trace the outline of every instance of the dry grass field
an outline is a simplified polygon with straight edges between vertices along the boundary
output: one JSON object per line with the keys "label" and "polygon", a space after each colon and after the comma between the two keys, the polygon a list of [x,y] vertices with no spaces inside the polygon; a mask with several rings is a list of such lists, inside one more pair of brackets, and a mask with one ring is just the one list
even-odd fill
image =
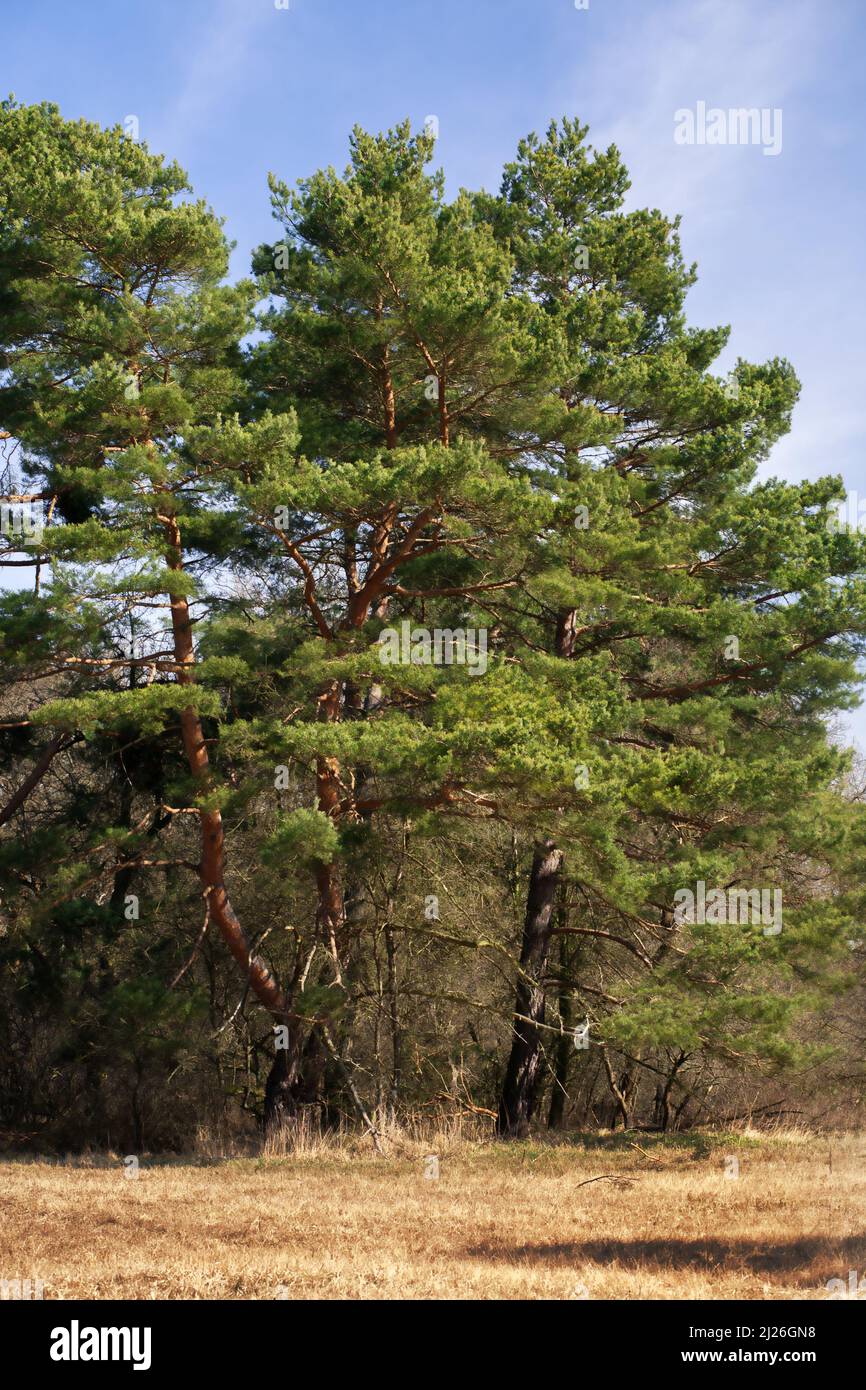
{"label": "dry grass field", "polygon": [[[404,1143],[382,1159],[360,1146],[319,1146],[293,1156],[234,1159],[143,1159],[137,1180],[126,1178],[121,1157],[63,1162],[19,1159],[0,1164],[0,1278],[42,1278],[45,1298],[266,1299],[583,1299],[827,1299],[826,1281],[866,1271],[866,1136],[754,1135],[692,1135],[675,1140],[621,1134],[566,1144],[501,1146],[452,1140]],[[425,1177],[425,1153],[438,1152],[439,1177]]]}

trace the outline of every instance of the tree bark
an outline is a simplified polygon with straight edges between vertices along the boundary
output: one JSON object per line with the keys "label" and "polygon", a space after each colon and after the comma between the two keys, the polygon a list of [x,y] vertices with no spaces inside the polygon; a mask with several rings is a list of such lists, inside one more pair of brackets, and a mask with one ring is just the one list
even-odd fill
{"label": "tree bark", "polygon": [[[557,1044],[555,1063],[555,1079],[548,1118],[548,1127],[555,1128],[561,1124],[564,1111],[565,1089],[571,1053],[571,1039],[563,1036]],[[554,640],[555,654],[565,661],[573,658],[576,646],[577,610],[573,608],[564,608],[558,611]],[[541,881],[545,859],[538,851],[533,864],[529,892],[529,902],[543,899],[546,887]],[[535,1099],[538,1061],[536,1056],[530,1087],[525,1103],[525,1120],[518,1120],[527,1130]],[[560,990],[561,1017],[570,1019],[571,1003],[571,992]],[[548,840],[548,855],[558,854],[556,872],[558,878],[564,866],[564,855]],[[543,980],[539,979],[540,1000],[536,1000],[540,1021],[544,1018],[545,1005]],[[550,921],[548,916],[543,943],[545,968],[549,952],[550,936]],[[504,1118],[501,1104],[499,1127],[501,1133],[507,1133],[507,1115]],[[509,1063],[509,1070],[515,1063],[516,1038]],[[527,933],[525,928],[523,947],[524,953],[527,948]],[[562,947],[564,968],[566,944],[563,938]],[[556,886],[554,882],[550,898],[552,904]],[[536,1039],[540,1051],[540,1034]],[[529,905],[527,911],[527,924],[529,920]],[[516,1010],[520,1012],[519,1002]]]}
{"label": "tree bark", "polygon": [[[245,976],[254,995],[279,1023],[288,1023],[289,1003],[272,973],[263,960],[253,954],[244,930],[234,911],[224,884],[225,850],[224,828],[219,810],[200,809],[199,814],[201,837],[200,878],[210,917],[216,924],[230,952]],[[175,660],[178,666],[177,681],[181,686],[192,686],[195,681],[195,655],[188,601],[185,596],[171,594],[170,603]],[[183,746],[189,768],[197,783],[207,787],[210,774],[209,758],[201,721],[194,704],[181,710],[180,721]],[[180,532],[175,517],[163,517],[168,545],[167,562],[171,571],[180,572],[183,568]]]}
{"label": "tree bark", "polygon": [[396,946],[393,929],[388,924],[385,928],[385,939],[387,959],[387,989],[389,1004],[389,1018],[392,1056],[389,1095],[389,1108],[392,1116],[396,1116],[400,1098],[402,1071],[402,1051],[399,1012],[398,974],[397,969]]}
{"label": "tree bark", "polygon": [[563,935],[560,939],[560,969],[562,980],[559,991],[559,1013],[563,1031],[556,1044],[554,1060],[554,1077],[547,1122],[549,1129],[558,1129],[562,1127],[568,1095],[567,1091],[570,1066],[574,1052],[573,1025],[574,1006],[572,989],[566,982],[574,964],[573,955],[577,953],[576,948],[570,947],[568,938]]}
{"label": "tree bark", "polygon": [[[440,375],[438,379],[438,402],[440,442],[445,448],[450,448],[450,417],[447,403],[446,384],[444,375]],[[441,371],[444,373],[444,366]]]}
{"label": "tree bark", "polygon": [[623,1131],[630,1127],[630,1106],[633,1090],[633,1075],[627,1068],[617,1081],[606,1047],[602,1045],[601,1052],[609,1088],[615,1107],[611,1128],[616,1128],[616,1119],[617,1113],[622,1122]]}
{"label": "tree bark", "polygon": [[390,355],[386,347],[383,357],[382,395],[383,404],[386,447],[392,449],[396,447],[397,441],[396,405],[392,374],[390,368]]}
{"label": "tree bark", "polygon": [[550,839],[536,847],[530,877],[520,962],[520,974],[517,983],[512,1045],[499,1105],[497,1132],[501,1137],[520,1138],[528,1134],[541,1055],[541,1029],[545,1016],[544,976],[549,956],[554,909],[564,855]]}
{"label": "tree bark", "polygon": [[71,735],[65,732],[60,732],[54,736],[44,750],[34,767],[9,800],[0,810],[0,826],[9,821],[43,779],[58,754],[79,740],[81,736],[77,734]]}

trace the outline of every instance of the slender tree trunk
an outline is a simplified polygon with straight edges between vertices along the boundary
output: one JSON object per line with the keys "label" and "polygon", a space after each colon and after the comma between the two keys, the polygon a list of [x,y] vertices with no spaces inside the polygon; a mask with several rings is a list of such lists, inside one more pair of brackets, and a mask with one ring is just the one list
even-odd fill
{"label": "slender tree trunk", "polygon": [[382,393],[386,444],[387,448],[392,449],[396,447],[397,440],[396,405],[392,374],[390,368],[389,354],[386,347],[383,357]]}
{"label": "slender tree trunk", "polygon": [[[266,1108],[272,1119],[287,1094],[286,1087],[292,1084],[298,1044],[298,1021],[292,1018],[290,1002],[264,961],[252,952],[247,936],[234,911],[224,883],[225,857],[224,828],[219,810],[200,809],[199,814],[201,837],[200,878],[210,920],[215,923],[255,997],[279,1024],[288,1027],[290,1047],[286,1050],[278,1050],[269,1082],[270,1095]],[[195,655],[189,606],[185,596],[172,594],[170,600],[175,662],[179,667],[177,682],[184,686],[193,686],[195,679]],[[197,783],[206,787],[210,777],[210,766],[202,723],[193,704],[181,710],[180,723],[184,750],[189,768]],[[167,564],[172,571],[180,572],[183,568],[180,532],[175,517],[168,515],[162,517],[167,541]]]}
{"label": "slender tree trunk", "polygon": [[542,1038],[540,1025],[544,1023],[545,1011],[544,975],[549,955],[554,907],[564,855],[552,841],[548,840],[536,847],[530,878],[520,961],[521,972],[517,984],[512,1046],[500,1100],[497,1131],[501,1137],[524,1137],[528,1132],[541,1054]]}
{"label": "slender tree trunk", "polygon": [[[339,974],[340,968],[340,942],[345,915],[343,896],[339,870],[334,864],[321,863],[316,867],[317,905],[317,921],[320,933]],[[339,763],[334,758],[320,757],[317,763],[317,804],[319,811],[335,822],[339,822],[342,817],[343,790]],[[341,715],[341,691],[339,683],[333,682],[320,700],[320,717],[325,723],[339,722]]]}
{"label": "slender tree trunk", "polygon": [[131,1092],[130,1101],[133,1135],[133,1146],[136,1153],[141,1155],[145,1146],[142,1110],[139,1097],[142,1084],[144,1068],[141,1059],[136,1057],[134,1065],[136,1079]]}
{"label": "slender tree trunk", "polygon": [[393,929],[386,925],[385,934],[387,961],[387,986],[389,1005],[389,1016],[391,1040],[392,1062],[389,1098],[389,1105],[392,1115],[396,1116],[400,1096],[402,1069],[402,1060],[401,1037],[399,1021],[399,1003],[396,946]]}
{"label": "slender tree trunk", "polygon": [[632,1093],[632,1076],[628,1070],[624,1071],[617,1082],[606,1047],[602,1046],[601,1051],[609,1088],[615,1104],[614,1118],[611,1128],[616,1128],[615,1120],[617,1111],[622,1121],[623,1129],[627,1130],[630,1126],[630,1104]]}
{"label": "slender tree trunk", "polygon": [[6,804],[0,810],[0,826],[6,823],[24,803],[32,792],[39,784],[48,771],[57,755],[79,740],[80,735],[71,735],[65,732],[60,732],[51,739],[33,768]]}
{"label": "slender tree trunk", "polygon": [[568,1095],[569,1072],[574,1052],[573,1028],[574,1024],[573,993],[566,980],[575,963],[576,949],[569,946],[569,937],[561,936],[560,941],[560,969],[563,980],[559,990],[559,1012],[563,1031],[556,1044],[554,1060],[554,1080],[548,1114],[548,1129],[558,1129],[562,1127]]}
{"label": "slender tree trunk", "polygon": [[[345,907],[340,868],[336,863],[318,863],[315,869],[317,900],[316,918],[318,933],[330,959],[330,964],[322,979],[323,984],[343,983],[345,943],[344,939]],[[296,1104],[309,1106],[321,1101],[323,1083],[328,1056],[320,1027],[315,1024],[310,1032],[301,1060],[295,1087]],[[317,764],[317,808],[337,824],[341,820],[343,791],[339,764],[334,758],[321,757]],[[320,705],[320,717],[326,722],[338,722],[341,717],[341,690],[339,684],[333,683],[322,698]]]}
{"label": "slender tree trunk", "polygon": [[444,375],[440,375],[438,381],[438,396],[439,430],[440,441],[446,448],[450,447],[450,417],[447,403],[446,384]]}
{"label": "slender tree trunk", "polygon": [[667,1132],[670,1126],[671,1118],[671,1094],[679,1071],[687,1059],[688,1054],[680,1051],[678,1057],[671,1062],[670,1069],[663,1084],[659,1083],[656,1090],[654,1112],[654,1121],[663,1132]]}
{"label": "slender tree trunk", "polygon": [[[316,869],[318,929],[331,961],[322,983],[342,985],[350,999],[333,1028],[329,1020],[311,1030],[296,1085],[297,1103],[307,1105],[320,1104],[325,1123],[337,1122],[338,1112],[331,1102],[336,1093],[344,1091],[355,1011],[351,998],[352,978],[359,957],[359,941],[368,917],[367,893],[361,876],[350,864],[344,874],[337,864],[319,865]],[[370,769],[359,765],[344,784],[343,770],[335,759],[322,758],[317,766],[317,802],[319,810],[337,823],[355,813],[353,805],[358,789],[363,790]],[[335,684],[323,696],[320,704],[321,718],[328,722],[364,719],[369,711],[370,696],[351,681],[342,686]],[[329,1053],[328,1038],[338,1053],[336,1058]]]}

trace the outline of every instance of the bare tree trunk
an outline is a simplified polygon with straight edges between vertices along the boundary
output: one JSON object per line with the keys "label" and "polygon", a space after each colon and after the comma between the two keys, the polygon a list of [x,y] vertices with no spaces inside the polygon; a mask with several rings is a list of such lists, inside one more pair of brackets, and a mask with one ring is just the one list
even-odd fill
{"label": "bare tree trunk", "polygon": [[443,366],[438,381],[438,397],[439,429],[440,441],[445,448],[450,447],[450,419],[447,401],[446,384]]}
{"label": "bare tree trunk", "polygon": [[531,870],[516,995],[512,1046],[500,1099],[497,1132],[502,1137],[523,1137],[528,1133],[541,1055],[541,1028],[545,1015],[545,996],[544,977],[549,955],[554,907],[564,855],[550,839],[536,847]]}
{"label": "bare tree trunk", "polygon": [[[622,1074],[618,1083],[615,1077],[606,1046],[601,1046],[601,1052],[610,1092],[622,1122],[624,1131],[629,1128],[631,1119],[630,1110],[630,1104],[632,1096],[633,1082],[632,1074],[627,1070]],[[615,1122],[611,1127],[615,1129]]]}
{"label": "bare tree trunk", "polygon": [[677,1078],[677,1074],[688,1058],[688,1054],[681,1050],[676,1058],[671,1059],[669,1054],[670,1069],[663,1084],[659,1083],[656,1090],[654,1110],[654,1121],[663,1132],[667,1132],[670,1127],[671,1117],[671,1098],[672,1090]]}
{"label": "bare tree trunk", "polygon": [[39,784],[48,771],[57,755],[80,739],[80,734],[71,735],[65,732],[60,732],[51,739],[33,768],[6,804],[0,810],[0,826],[6,823],[24,803],[32,792]]}
{"label": "bare tree trunk", "polygon": [[568,1095],[569,1072],[574,1051],[573,1031],[574,1019],[573,991],[567,981],[579,949],[570,945],[568,936],[561,936],[560,941],[560,963],[561,981],[558,1001],[562,1032],[556,1044],[554,1060],[554,1078],[547,1121],[549,1129],[558,1129],[562,1127]]}
{"label": "bare tree trunk", "polygon": [[393,929],[386,925],[385,932],[387,963],[387,987],[389,1003],[389,1016],[392,1058],[389,1104],[392,1115],[396,1115],[400,1095],[402,1068],[401,1037],[399,1022],[399,1008],[398,979],[396,959],[396,946]]}
{"label": "bare tree trunk", "polygon": [[382,389],[386,444],[389,449],[395,449],[397,442],[396,406],[393,380],[390,368],[390,355],[386,347],[383,354]]}

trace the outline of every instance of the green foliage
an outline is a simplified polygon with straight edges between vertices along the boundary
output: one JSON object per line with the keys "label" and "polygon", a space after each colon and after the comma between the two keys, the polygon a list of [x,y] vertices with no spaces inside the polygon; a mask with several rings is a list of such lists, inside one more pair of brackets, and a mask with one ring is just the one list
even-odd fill
{"label": "green foliage", "polygon": [[[566,855],[547,977],[549,1059],[578,1016],[636,1086],[712,1090],[720,1073],[759,1075],[824,1062],[824,1045],[801,1046],[798,1022],[846,993],[856,975],[863,906],[861,807],[842,793],[849,760],[828,737],[827,717],[856,702],[866,629],[866,539],[829,525],[841,481],[754,481],[790,422],[800,386],[788,362],[737,363],[732,386],[713,371],[729,330],[689,328],[684,303],[696,271],[683,263],[676,217],[623,207],[629,181],[617,150],[593,151],[585,127],[567,120],[521,142],[497,194],[462,192],[448,201],[429,134],[352,132],[349,167],[269,186],[280,238],[254,253],[254,280],[225,284],[229,252],[218,217],[191,195],[184,172],[115,130],[8,101],[0,109],[0,427],[22,445],[22,484],[50,503],[36,592],[0,597],[5,683],[4,749],[31,769],[46,752],[55,796],[15,812],[20,844],[0,851],[3,897],[14,931],[13,968],[33,1020],[49,998],[64,1008],[66,1062],[84,1047],[94,1096],[105,1054],[140,1077],[187,1065],[184,1038],[207,1020],[215,1039],[238,1007],[214,954],[199,955],[201,887],[192,876],[220,830],[219,877],[268,946],[301,1030],[298,1073],[319,1104],[346,1101],[346,1067],[356,1045],[385,1105],[381,1037],[391,1031],[392,1096],[411,1084],[425,1101],[466,1064],[490,1101],[510,1027],[527,865],[534,840],[551,837]],[[696,884],[780,887],[787,903],[781,938],[752,925],[675,922],[675,893]],[[126,892],[159,879],[164,894],[150,928],[119,929]],[[484,633],[484,664],[431,656],[430,633]],[[263,1041],[243,1014],[247,1108],[261,1101]],[[383,661],[383,636],[404,626],[421,635],[407,660]],[[342,1073],[323,1043],[326,1027],[336,1035]],[[597,1082],[580,1070],[589,1114]]]}
{"label": "green foliage", "polygon": [[265,863],[275,867],[284,868],[307,867],[311,864],[319,863],[330,864],[339,852],[339,836],[332,820],[319,811],[299,808],[279,819],[276,829],[263,845],[262,856]]}

